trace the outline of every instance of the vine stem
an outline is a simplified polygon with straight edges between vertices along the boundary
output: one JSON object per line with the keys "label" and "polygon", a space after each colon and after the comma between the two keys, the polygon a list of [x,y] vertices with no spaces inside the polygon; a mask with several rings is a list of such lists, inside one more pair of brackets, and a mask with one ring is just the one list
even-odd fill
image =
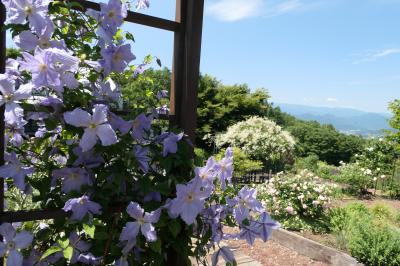
{"label": "vine stem", "polygon": [[119,217],[119,215],[121,211],[121,206],[115,214],[115,216],[113,222],[113,223],[109,232],[107,241],[105,247],[103,255],[103,261],[102,265],[105,265],[107,254],[108,254],[111,243],[113,236],[113,231],[115,227],[117,224]]}

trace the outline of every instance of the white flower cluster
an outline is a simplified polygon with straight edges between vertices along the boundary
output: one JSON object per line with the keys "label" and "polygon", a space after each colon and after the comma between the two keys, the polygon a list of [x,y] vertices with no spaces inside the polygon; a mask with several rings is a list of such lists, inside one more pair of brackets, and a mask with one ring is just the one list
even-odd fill
{"label": "white flower cluster", "polygon": [[291,158],[294,150],[295,140],[290,134],[290,133],[284,130],[274,122],[265,118],[255,117],[250,117],[249,119],[237,123],[229,127],[226,133],[217,135],[216,140],[216,144],[218,147],[227,146],[227,145],[241,148],[244,152],[254,158],[261,160],[273,160]]}

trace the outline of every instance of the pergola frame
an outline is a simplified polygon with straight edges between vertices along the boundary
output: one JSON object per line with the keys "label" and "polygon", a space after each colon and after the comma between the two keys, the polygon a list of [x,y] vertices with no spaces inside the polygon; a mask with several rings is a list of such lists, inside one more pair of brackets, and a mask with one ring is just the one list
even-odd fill
{"label": "pergola frame", "polygon": [[[194,144],[195,139],[197,96],[197,92],[199,77],[199,71],[203,20],[204,0],[176,0],[176,8],[175,21],[168,20],[135,12],[129,11],[125,21],[173,32],[174,33],[173,62],[171,82],[170,101],[170,111],[168,117],[171,125],[182,128]],[[4,179],[0,179],[0,224],[4,222],[18,222],[48,219],[62,218],[69,215],[61,209],[29,210],[24,210],[12,212],[4,212]],[[4,73],[6,62],[6,32],[4,29],[4,23],[6,16],[5,8],[1,2],[0,4],[0,73]],[[4,164],[4,154],[5,150],[4,135],[5,131],[4,116],[4,105],[0,107],[0,166]],[[100,5],[94,2],[82,0],[66,0],[64,1],[78,2],[86,9],[90,8],[96,10],[100,10]]]}

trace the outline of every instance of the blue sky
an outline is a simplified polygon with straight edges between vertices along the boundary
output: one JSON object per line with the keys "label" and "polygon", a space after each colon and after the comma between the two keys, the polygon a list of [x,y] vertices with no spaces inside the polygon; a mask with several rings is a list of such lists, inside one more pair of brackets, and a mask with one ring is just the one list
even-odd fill
{"label": "blue sky", "polygon": [[[268,89],[274,101],[310,105],[352,107],[363,110],[377,112],[386,112],[387,103],[395,98],[400,98],[400,0],[207,0],[204,21],[201,71],[215,76],[226,84],[246,83],[252,88],[262,87]],[[159,57],[167,67],[171,67],[173,34],[141,26],[124,26],[135,34],[136,42],[132,47],[139,61],[146,55],[150,53]],[[152,0],[150,9],[144,13],[174,19],[174,0]]]}

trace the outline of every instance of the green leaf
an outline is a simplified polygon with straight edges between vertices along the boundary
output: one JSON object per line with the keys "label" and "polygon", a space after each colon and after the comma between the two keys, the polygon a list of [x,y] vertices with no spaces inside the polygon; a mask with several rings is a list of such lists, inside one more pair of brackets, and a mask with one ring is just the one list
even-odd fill
{"label": "green leaf", "polygon": [[84,224],[83,227],[86,234],[92,238],[94,238],[95,234],[95,227],[94,225],[90,226],[91,225]]}
{"label": "green leaf", "polygon": [[73,253],[73,248],[71,246],[67,247],[66,250],[65,248],[63,252],[64,258],[65,258],[69,261],[71,260]]}
{"label": "green leaf", "polygon": [[157,241],[153,242],[149,242],[149,245],[152,250],[157,253],[161,254],[161,241],[158,237]]}
{"label": "green leaf", "polygon": [[60,240],[57,242],[61,245],[59,246],[64,249],[68,247],[69,245],[69,239],[64,239],[66,240]]}
{"label": "green leaf", "polygon": [[105,232],[97,231],[94,236],[94,239],[103,240],[107,239],[108,238],[108,234]]}
{"label": "green leaf", "polygon": [[40,259],[41,260],[42,260],[50,255],[54,254],[54,253],[62,251],[62,248],[58,246],[52,246],[44,252]]}
{"label": "green leaf", "polygon": [[127,40],[133,40],[131,41],[135,42],[135,39],[132,33],[128,32],[126,32],[125,36]]}
{"label": "green leaf", "polygon": [[118,41],[122,41],[123,39],[123,34],[122,36],[123,32],[122,29],[119,29],[114,36],[114,39]]}
{"label": "green leaf", "polygon": [[179,222],[176,219],[172,220],[169,224],[169,229],[173,236],[174,237],[176,237],[179,233],[181,230],[181,226]]}

